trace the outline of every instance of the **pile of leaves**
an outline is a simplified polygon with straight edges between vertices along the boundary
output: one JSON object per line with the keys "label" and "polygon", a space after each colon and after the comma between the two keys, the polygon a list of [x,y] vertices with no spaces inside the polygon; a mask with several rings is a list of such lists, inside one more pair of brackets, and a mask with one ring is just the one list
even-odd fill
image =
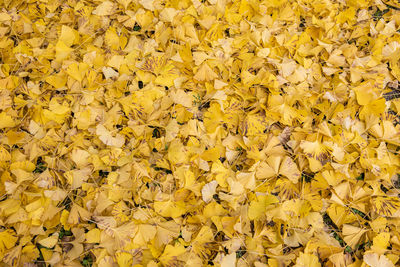
{"label": "pile of leaves", "polygon": [[5,266],[257,266],[357,266],[390,267],[400,263],[400,157],[400,88],[400,7],[397,1],[375,0],[15,0],[0,0],[0,259]]}

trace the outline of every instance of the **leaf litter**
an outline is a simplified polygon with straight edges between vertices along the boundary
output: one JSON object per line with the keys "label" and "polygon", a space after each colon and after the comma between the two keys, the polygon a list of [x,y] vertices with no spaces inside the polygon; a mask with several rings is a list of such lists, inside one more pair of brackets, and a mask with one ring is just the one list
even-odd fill
{"label": "leaf litter", "polygon": [[311,0],[284,1],[280,0],[138,0],[77,1],[45,0],[40,1],[2,0],[0,14],[0,259],[5,266],[356,266],[389,267],[399,264],[400,250],[399,148],[400,144],[400,97],[398,81],[400,77],[400,5],[394,0],[329,1]]}

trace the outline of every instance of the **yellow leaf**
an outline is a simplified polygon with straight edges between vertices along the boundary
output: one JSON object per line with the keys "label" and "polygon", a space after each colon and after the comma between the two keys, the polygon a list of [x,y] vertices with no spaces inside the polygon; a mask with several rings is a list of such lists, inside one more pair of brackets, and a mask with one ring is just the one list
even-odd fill
{"label": "yellow leaf", "polygon": [[173,92],[170,95],[172,99],[175,103],[180,104],[185,107],[192,107],[194,99],[195,98],[191,95],[184,92],[184,90],[177,90]]}
{"label": "yellow leaf", "polygon": [[92,14],[100,16],[104,16],[111,15],[116,11],[116,7],[115,3],[114,3],[110,1],[104,1],[98,6],[97,6],[95,10],[93,10]]}
{"label": "yellow leaf", "polygon": [[361,105],[366,105],[368,104],[377,98],[376,94],[373,89],[374,89],[374,85],[372,81],[368,81],[370,82],[365,82],[363,83],[359,86],[354,88],[353,90],[355,91],[357,98],[357,102]]}
{"label": "yellow leaf", "polygon": [[275,196],[271,195],[259,195],[256,200],[251,201],[249,207],[248,212],[248,216],[250,220],[254,220],[262,218],[265,214],[268,206],[279,202],[279,201]]}
{"label": "yellow leaf", "polygon": [[63,42],[66,46],[70,47],[74,44],[78,43],[79,33],[78,35],[77,31],[67,26],[63,25],[62,24],[61,31],[61,32],[59,40]]}
{"label": "yellow leaf", "polygon": [[4,12],[1,12],[0,15],[0,22],[4,22],[10,20],[11,20],[11,16],[8,14]]}
{"label": "yellow leaf", "polygon": [[285,157],[282,162],[280,167],[279,172],[280,174],[286,176],[292,183],[296,183],[299,181],[300,177],[300,172],[295,162],[289,157]]}
{"label": "yellow leaf", "polygon": [[378,217],[370,223],[371,227],[374,232],[378,233],[382,231],[386,228],[387,224],[387,219],[384,217]]}
{"label": "yellow leaf", "polygon": [[10,249],[15,245],[18,239],[18,238],[14,232],[13,230],[7,229],[7,230],[0,232],[0,255],[1,255],[6,251],[4,250]]}
{"label": "yellow leaf", "polygon": [[88,243],[100,243],[101,233],[101,231],[99,229],[95,228],[89,231],[85,234],[87,244]]}
{"label": "yellow leaf", "polygon": [[115,137],[111,134],[111,132],[106,129],[103,125],[97,125],[96,129],[96,133],[99,137],[99,138],[104,144],[109,146],[118,147],[118,148],[123,146],[125,142],[125,138],[120,134],[116,134]]}
{"label": "yellow leaf", "polygon": [[236,261],[237,261],[236,257],[236,253],[232,253],[224,256],[223,257],[221,261],[221,267],[235,267],[236,265]]}
{"label": "yellow leaf", "polygon": [[155,201],[154,204],[154,210],[159,214],[165,217],[170,217],[175,218],[179,217],[185,213],[186,213],[185,203],[181,202],[165,201],[164,202],[160,201]]}
{"label": "yellow leaf", "polygon": [[168,159],[171,163],[172,164],[177,164],[182,163],[185,161],[186,157],[183,144],[178,140],[176,139],[170,143],[168,150],[168,154],[167,155]]}
{"label": "yellow leaf", "polygon": [[204,185],[201,191],[202,195],[202,197],[203,201],[208,202],[209,202],[212,200],[213,196],[216,192],[216,187],[218,186],[218,182],[214,180]]}
{"label": "yellow leaf", "polygon": [[56,59],[59,63],[60,62],[66,59],[70,54],[73,50],[73,49],[67,46],[64,42],[60,41],[58,41],[55,48],[56,50]]}
{"label": "yellow leaf", "polygon": [[151,225],[148,225],[142,224],[138,226],[137,232],[133,240],[134,243],[139,245],[142,246],[146,246],[147,242],[148,242],[154,238],[157,232],[157,230],[155,226]]}
{"label": "yellow leaf", "polygon": [[114,55],[107,63],[107,65],[118,70],[121,66],[121,65],[126,63],[125,62],[124,56],[118,55]]}
{"label": "yellow leaf", "polygon": [[66,72],[73,78],[78,81],[81,82],[86,74],[86,72],[89,67],[86,63],[82,63],[76,64],[78,63],[74,63],[70,65],[69,65]]}
{"label": "yellow leaf", "polygon": [[39,245],[40,244],[45,247],[50,248],[52,248],[57,244],[59,235],[57,234],[59,233],[56,233],[52,235],[51,236],[46,238],[39,241]]}
{"label": "yellow leaf", "polygon": [[342,233],[343,235],[343,239],[346,243],[349,246],[354,249],[359,242],[364,233],[368,231],[367,230],[347,224],[346,223],[343,227]]}
{"label": "yellow leaf", "polygon": [[385,253],[389,244],[390,237],[390,233],[381,233],[379,234],[373,238],[373,244],[371,247],[372,251],[377,252],[375,253],[381,254]]}
{"label": "yellow leaf", "polygon": [[116,31],[115,27],[109,27],[106,32],[105,35],[105,43],[112,49],[116,50],[120,48],[120,38]]}
{"label": "yellow leaf", "polygon": [[373,267],[394,267],[395,265],[384,255],[380,255],[376,253],[365,253],[363,259],[364,261],[368,266]]}
{"label": "yellow leaf", "polygon": [[63,226],[65,230],[70,230],[70,226],[67,221],[68,221],[68,220],[70,213],[69,211],[65,210],[63,210],[61,214],[60,221]]}
{"label": "yellow leaf", "polygon": [[373,211],[382,216],[393,216],[400,208],[400,201],[397,197],[377,196],[379,197],[375,197],[371,198],[372,207]]}
{"label": "yellow leaf", "polygon": [[119,73],[113,69],[109,67],[104,67],[103,66],[102,71],[104,75],[107,80],[111,78],[117,78],[119,77]]}
{"label": "yellow leaf", "polygon": [[14,127],[16,124],[11,116],[4,112],[1,112],[0,115],[0,129]]}
{"label": "yellow leaf", "polygon": [[220,156],[220,152],[219,148],[213,148],[206,150],[202,153],[200,157],[204,160],[209,161],[213,161],[213,162],[218,160]]}
{"label": "yellow leaf", "polygon": [[320,267],[321,265],[317,256],[313,254],[304,253],[300,252],[300,254],[296,261],[295,267]]}
{"label": "yellow leaf", "polygon": [[206,243],[213,239],[214,235],[210,227],[206,226],[203,226],[198,233],[196,237],[193,241],[193,243],[197,243],[202,244]]}
{"label": "yellow leaf", "polygon": [[207,63],[203,63],[197,71],[193,78],[198,81],[211,81],[219,77],[218,76],[212,69],[211,69]]}
{"label": "yellow leaf", "polygon": [[165,248],[162,254],[159,258],[160,262],[164,265],[166,266],[170,265],[173,261],[176,261],[177,257],[178,257],[186,252],[186,251],[185,247],[178,242],[173,246],[168,244]]}
{"label": "yellow leaf", "polygon": [[7,161],[11,160],[11,156],[9,152],[2,146],[0,146],[0,161]]}
{"label": "yellow leaf", "polygon": [[67,77],[64,73],[60,72],[60,73],[55,75],[51,75],[47,77],[46,77],[45,81],[51,85],[56,89],[60,89],[64,87],[65,86],[67,81]]}
{"label": "yellow leaf", "polygon": [[132,266],[133,261],[133,257],[130,253],[126,252],[118,252],[115,254],[116,260],[117,262],[119,267],[128,267]]}
{"label": "yellow leaf", "polygon": [[204,209],[203,212],[203,216],[206,218],[210,218],[214,216],[222,216],[227,214],[227,210],[222,207],[223,206],[215,202],[210,202],[212,203],[207,204]]}

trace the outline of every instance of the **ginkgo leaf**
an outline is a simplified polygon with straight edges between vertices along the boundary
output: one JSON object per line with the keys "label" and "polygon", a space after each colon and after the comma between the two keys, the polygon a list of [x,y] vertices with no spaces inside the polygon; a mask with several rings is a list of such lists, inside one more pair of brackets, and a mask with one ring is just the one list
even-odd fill
{"label": "ginkgo leaf", "polygon": [[351,225],[346,224],[344,225],[343,226],[343,239],[346,243],[346,244],[352,248],[354,248],[357,243],[358,245],[358,243],[362,236],[367,230],[356,227]]}
{"label": "ginkgo leaf", "polygon": [[73,50],[73,48],[68,47],[64,42],[60,41],[58,41],[56,45],[56,60],[60,62],[68,57]]}
{"label": "ginkgo leaf", "polygon": [[203,63],[199,68],[195,75],[194,74],[193,78],[199,81],[210,81],[215,79],[219,77],[218,76],[211,68],[207,63]]}
{"label": "ginkgo leaf", "polygon": [[160,202],[156,201],[158,202],[154,202],[154,207],[155,211],[163,216],[175,218],[180,216],[184,214],[186,211],[184,204],[185,203],[179,203],[170,201]]}
{"label": "ginkgo leaf", "polygon": [[328,157],[328,148],[323,144],[317,141],[312,142],[308,141],[301,141],[300,147],[302,148],[305,154],[309,157],[317,160],[321,162],[322,163],[326,162]]}
{"label": "ginkgo leaf", "polygon": [[381,233],[379,234],[373,238],[373,244],[370,249],[379,254],[383,254],[387,249],[388,245],[389,247],[390,234],[388,233]]}
{"label": "ginkgo leaf", "polygon": [[186,251],[185,247],[179,243],[177,243],[173,246],[171,245],[167,245],[164,250],[162,254],[159,259],[162,264],[167,265],[171,264],[172,263],[181,255]]}
{"label": "ginkgo leaf", "polygon": [[364,255],[363,259],[366,264],[371,267],[394,267],[395,265],[384,255],[380,255],[377,253],[368,253]]}
{"label": "ginkgo leaf", "polygon": [[373,210],[380,215],[385,216],[392,216],[400,207],[400,200],[394,197],[378,196],[379,197],[371,198],[371,202]]}
{"label": "ginkgo leaf", "polygon": [[12,17],[8,14],[5,12],[1,12],[0,15],[0,21],[2,22],[7,21],[12,19]]}
{"label": "ginkgo leaf", "polygon": [[104,75],[106,79],[115,78],[119,77],[119,73],[112,68],[110,67],[103,67],[103,69],[102,70]]}
{"label": "ginkgo leaf", "polygon": [[154,11],[154,0],[140,0],[139,2],[144,8],[149,10]]}
{"label": "ginkgo leaf", "polygon": [[271,195],[262,195],[258,196],[256,201],[252,201],[250,204],[248,212],[248,216],[250,220],[258,219],[265,215],[266,209],[268,206],[279,202],[279,201],[275,196]]}
{"label": "ginkgo leaf", "polygon": [[285,157],[282,161],[279,171],[280,174],[285,176],[294,183],[296,183],[299,181],[300,177],[300,171],[299,171],[297,166],[293,160],[289,157]]}
{"label": "ginkgo leaf", "polygon": [[4,262],[11,266],[17,266],[19,263],[20,257],[21,255],[22,245],[18,245],[7,252],[4,256],[2,260]]}
{"label": "ginkgo leaf", "polygon": [[208,202],[212,200],[213,196],[216,192],[216,189],[218,185],[218,182],[214,180],[204,185],[201,191],[202,195],[202,197],[203,201]]}
{"label": "ginkgo leaf", "polygon": [[245,120],[244,120],[241,128],[243,135],[251,136],[253,135],[262,134],[266,130],[268,125],[264,118],[261,116],[252,115],[248,115]]}
{"label": "ginkgo leaf", "polygon": [[104,16],[113,14],[116,11],[116,7],[114,3],[110,1],[104,1],[98,6],[96,8],[92,13],[99,16]]}
{"label": "ginkgo leaf", "polygon": [[233,254],[226,255],[222,258],[221,263],[221,267],[225,267],[236,266],[236,255],[235,253],[231,253]]}
{"label": "ginkgo leaf", "polygon": [[81,82],[83,79],[89,66],[87,64],[83,63],[79,63],[79,64],[74,63],[70,65],[69,65],[66,71],[68,75],[69,75],[78,81]]}
{"label": "ginkgo leaf", "polygon": [[307,267],[305,266],[314,267],[318,267],[322,265],[320,264],[317,256],[313,254],[300,253],[299,257],[297,258],[296,263],[294,266],[299,267]]}
{"label": "ginkgo leaf", "polygon": [[99,229],[95,228],[89,231],[85,234],[86,240],[86,242],[91,243],[99,243],[101,239],[101,231]]}
{"label": "ginkgo leaf", "polygon": [[194,99],[190,94],[186,93],[182,90],[178,90],[176,91],[171,93],[170,95],[172,99],[175,103],[180,104],[185,107],[192,107]]}
{"label": "ginkgo leaf", "polygon": [[6,128],[14,127],[16,124],[12,117],[4,112],[1,112],[0,114],[0,118],[1,122],[0,123],[0,127],[1,129]]}
{"label": "ginkgo leaf", "polygon": [[157,230],[155,226],[150,225],[146,225],[142,224],[144,225],[138,225],[137,233],[136,234],[133,240],[135,240],[133,241],[139,245],[144,246],[148,243],[146,242],[148,242],[154,238],[157,232]]}
{"label": "ginkgo leaf", "polygon": [[56,233],[51,236],[47,238],[40,240],[39,243],[43,246],[48,248],[52,248],[57,244],[59,236],[58,233]]}
{"label": "ginkgo leaf", "polygon": [[286,177],[294,183],[297,183],[300,177],[300,171],[295,163],[290,157],[286,157],[282,159],[278,156],[270,156],[266,162],[262,162],[257,169],[256,174],[258,178],[269,178],[280,174]]}
{"label": "ginkgo leaf", "polygon": [[63,25],[62,24],[61,31],[61,32],[59,40],[63,42],[65,44],[70,47],[71,46],[75,43],[78,43],[79,34],[73,29],[67,26]]}
{"label": "ginkgo leaf", "polygon": [[120,134],[116,134],[115,137],[111,134],[111,132],[106,129],[103,125],[98,125],[96,128],[96,133],[99,137],[100,140],[105,144],[109,146],[120,147],[122,147],[125,142],[125,138]]}
{"label": "ginkgo leaf", "polygon": [[15,233],[11,230],[7,230],[0,232],[0,252],[3,253],[4,253],[5,250],[10,249],[14,246],[18,239],[18,238]]}
{"label": "ginkgo leaf", "polygon": [[67,76],[63,73],[59,73],[58,75],[51,75],[47,77],[46,77],[45,81],[54,87],[54,88],[59,89],[63,88],[66,84],[67,80]]}
{"label": "ginkgo leaf", "polygon": [[116,260],[119,266],[124,267],[132,266],[133,260],[133,258],[131,254],[126,252],[117,252],[115,256],[116,258]]}
{"label": "ginkgo leaf", "polygon": [[373,87],[372,81],[368,81],[370,82],[366,82],[357,87],[353,89],[356,93],[357,98],[357,102],[361,105],[366,105],[373,101],[376,97],[376,95],[374,91],[373,92],[374,85]]}

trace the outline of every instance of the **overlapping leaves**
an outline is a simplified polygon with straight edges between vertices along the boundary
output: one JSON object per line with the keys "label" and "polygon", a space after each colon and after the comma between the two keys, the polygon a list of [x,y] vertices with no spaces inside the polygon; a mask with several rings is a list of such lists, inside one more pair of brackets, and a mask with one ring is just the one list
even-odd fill
{"label": "overlapping leaves", "polygon": [[14,266],[291,266],[394,266],[399,262],[400,187],[398,150],[400,143],[399,110],[400,9],[395,1],[243,0],[194,0],[18,1],[2,0],[0,16],[0,166],[1,170],[0,235],[0,258],[4,264]]}

